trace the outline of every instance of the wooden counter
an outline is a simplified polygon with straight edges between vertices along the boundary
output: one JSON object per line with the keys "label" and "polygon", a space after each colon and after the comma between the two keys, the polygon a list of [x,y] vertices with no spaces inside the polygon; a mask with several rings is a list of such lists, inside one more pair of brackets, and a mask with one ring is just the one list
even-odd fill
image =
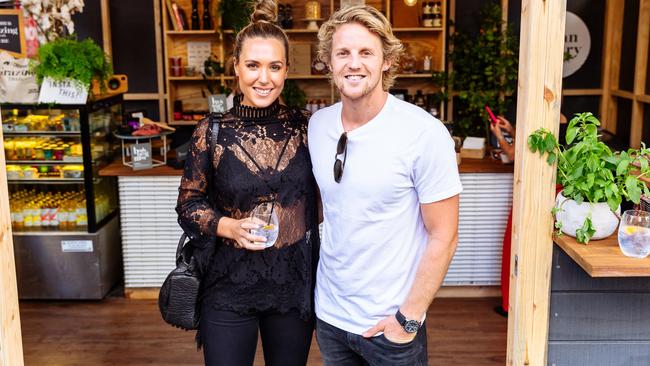
{"label": "wooden counter", "polygon": [[586,245],[578,243],[575,238],[565,235],[554,238],[554,242],[592,277],[650,277],[650,257],[643,259],[625,257],[619,249],[617,235],[615,234],[605,239],[592,241]]}
{"label": "wooden counter", "polygon": [[134,170],[130,167],[123,165],[121,160],[116,160],[99,171],[99,176],[181,176],[183,171],[182,169],[175,169],[168,166],[161,166],[149,169],[141,170]]}
{"label": "wooden counter", "polygon": [[[116,160],[98,172],[100,176],[178,176],[182,175],[182,169],[174,169],[167,166],[163,166],[150,169],[136,171],[122,164],[121,160]],[[473,159],[463,158],[458,172],[463,173],[512,173],[514,169],[514,164],[503,164],[499,161],[493,160],[489,158],[483,159]]]}

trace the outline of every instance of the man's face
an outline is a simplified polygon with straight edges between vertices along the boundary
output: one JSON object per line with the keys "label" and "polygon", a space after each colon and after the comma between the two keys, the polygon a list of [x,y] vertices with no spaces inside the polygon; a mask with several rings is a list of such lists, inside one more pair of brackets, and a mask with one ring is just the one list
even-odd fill
{"label": "man's face", "polygon": [[349,23],[341,26],[334,32],[332,42],[331,67],[334,82],[343,97],[355,101],[378,92],[383,92],[382,85],[382,72],[390,67],[390,63],[384,60],[381,39],[362,25],[357,23]]}

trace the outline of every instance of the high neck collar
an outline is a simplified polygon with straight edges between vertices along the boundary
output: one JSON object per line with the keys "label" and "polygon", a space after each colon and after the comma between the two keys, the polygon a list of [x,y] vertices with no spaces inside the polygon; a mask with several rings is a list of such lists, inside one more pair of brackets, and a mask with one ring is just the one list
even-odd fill
{"label": "high neck collar", "polygon": [[264,108],[260,108],[244,105],[240,103],[243,97],[241,94],[236,96],[233,101],[233,113],[237,116],[241,118],[250,119],[265,119],[272,116],[277,116],[280,106],[278,98],[270,105]]}

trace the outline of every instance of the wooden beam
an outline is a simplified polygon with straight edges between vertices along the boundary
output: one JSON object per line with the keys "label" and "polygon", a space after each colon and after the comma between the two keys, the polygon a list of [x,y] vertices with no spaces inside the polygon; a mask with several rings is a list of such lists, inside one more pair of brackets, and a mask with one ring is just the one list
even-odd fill
{"label": "wooden beam", "polygon": [[553,246],[552,235],[553,223],[551,213],[555,192],[555,166],[549,166],[544,159],[527,148],[527,137],[538,128],[547,128],[557,136],[559,126],[566,9],[566,0],[548,1],[522,0],[521,20],[518,99],[517,104],[517,121],[525,121],[516,132],[515,149],[516,153],[513,189],[513,215],[512,252],[510,274],[510,305],[508,323],[508,336],[507,365],[546,365],[550,294],[550,278]]}
{"label": "wooden beam", "polygon": [[100,3],[101,14],[102,36],[103,49],[106,54],[112,57],[112,38],[110,16],[110,9],[109,0],[101,0]]}
{"label": "wooden beam", "polygon": [[629,91],[616,89],[612,89],[611,91],[610,89],[610,94],[613,96],[626,99],[632,100],[636,99],[634,93]]}
{"label": "wooden beam", "polygon": [[624,6],[625,0],[607,0],[606,5],[603,53],[602,84],[603,96],[601,101],[600,114],[602,127],[610,131],[616,131],[617,101],[612,92],[613,90],[617,90],[619,86],[620,68],[620,63],[622,47],[622,42]]}
{"label": "wooden beam", "polygon": [[157,83],[159,110],[160,122],[164,123],[167,122],[167,114],[165,104],[166,100],[164,72],[165,68],[163,57],[162,36],[161,31],[162,24],[161,1],[157,0],[153,0],[154,25],[155,33],[157,76]]}
{"label": "wooden beam", "polygon": [[563,89],[562,91],[562,95],[565,96],[598,96],[603,95],[603,89]]}
{"label": "wooden beam", "polygon": [[161,94],[155,93],[127,93],[125,94],[124,95],[124,100],[158,100],[161,98]]}
{"label": "wooden beam", "polygon": [[[648,62],[648,50],[650,39],[650,0],[641,0],[639,7],[638,28],[637,35],[636,52],[634,86],[634,92],[635,96],[640,96],[645,94],[646,81]],[[643,124],[644,104],[635,98],[632,105],[631,129],[629,145],[633,148],[639,148],[641,144]]]}
{"label": "wooden beam", "polygon": [[[9,203],[4,150],[0,151],[0,366],[24,366],[21,332],[20,319],[18,302],[17,283],[15,267]],[[0,141],[2,141],[2,131],[0,131]]]}

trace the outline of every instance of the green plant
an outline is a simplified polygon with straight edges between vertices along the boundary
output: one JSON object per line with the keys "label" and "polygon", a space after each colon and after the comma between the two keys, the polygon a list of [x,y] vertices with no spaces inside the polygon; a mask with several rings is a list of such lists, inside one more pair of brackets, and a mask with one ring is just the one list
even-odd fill
{"label": "green plant", "polygon": [[[650,192],[645,184],[640,178],[650,175],[649,159],[650,151],[643,143],[641,148],[618,152],[614,152],[600,140],[596,128],[601,124],[591,112],[577,114],[569,123],[566,134],[567,149],[559,144],[553,134],[548,129],[539,129],[528,137],[528,145],[532,152],[539,152],[543,157],[546,153],[548,163],[552,164],[557,161],[557,182],[563,186],[563,195],[580,203],[584,202],[597,203],[606,202],[612,211],[616,211],[624,198],[638,204],[642,193],[648,195]],[[577,233],[579,242],[587,243],[595,231],[588,216],[582,227]]]}
{"label": "green plant", "polygon": [[284,86],[281,96],[285,104],[290,107],[297,107],[304,108],[306,104],[306,95],[304,91],[299,87],[298,83],[294,80],[286,80]]}
{"label": "green plant", "polygon": [[253,1],[249,0],[223,0],[219,2],[219,8],[218,8],[222,21],[221,26],[222,30],[229,29],[233,29],[237,33],[249,23],[253,7]]}
{"label": "green plant", "polygon": [[449,85],[453,91],[458,93],[458,98],[454,108],[458,113],[454,120],[454,134],[461,136],[487,136],[489,130],[487,113],[483,107],[488,104],[496,114],[503,114],[512,101],[510,97],[516,88],[518,65],[518,41],[510,25],[504,26],[501,9],[497,3],[489,2],[480,11],[481,26],[478,34],[471,34],[460,31],[454,33],[450,38],[450,50],[447,56],[453,65],[453,69],[449,74]]}
{"label": "green plant", "polygon": [[[106,81],[113,73],[112,65],[109,58],[97,44],[90,38],[81,41],[71,38],[59,38],[51,42],[41,45],[38,51],[38,56],[36,60],[32,61],[31,66],[36,75],[38,83],[41,83],[45,77],[50,77],[55,80],[60,81],[67,78],[75,79],[81,82],[85,86],[90,86],[92,79],[96,78],[102,81]],[[104,89],[105,83],[100,83]]]}

